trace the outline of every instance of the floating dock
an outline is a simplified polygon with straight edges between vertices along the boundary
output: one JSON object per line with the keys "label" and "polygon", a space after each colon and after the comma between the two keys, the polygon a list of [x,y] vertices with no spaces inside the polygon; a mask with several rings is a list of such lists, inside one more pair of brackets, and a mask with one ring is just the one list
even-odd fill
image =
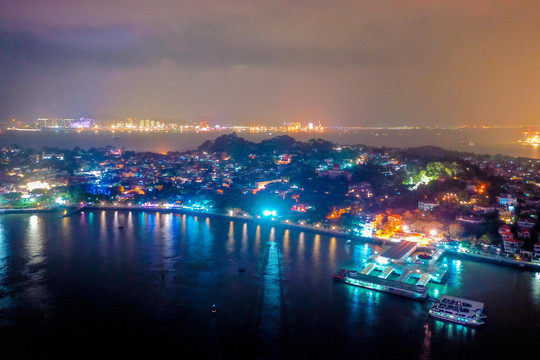
{"label": "floating dock", "polygon": [[433,248],[433,252],[430,256],[428,261],[415,261],[413,264],[409,258],[419,247],[418,243],[407,241],[401,241],[403,242],[393,245],[380,255],[371,256],[363,268],[357,271],[344,269],[339,270],[334,276],[335,281],[379,291],[395,294],[418,300],[424,300],[428,297],[427,288],[429,282],[437,283],[441,283],[447,271],[446,265],[436,264],[437,260],[444,254],[444,249]]}
{"label": "floating dock", "polygon": [[389,280],[383,277],[366,275],[345,269],[341,269],[333,277],[335,282],[341,282],[352,285],[367,288],[373,290],[385,292],[394,294],[418,300],[425,300],[427,297],[427,288],[423,285],[415,285],[393,280]]}

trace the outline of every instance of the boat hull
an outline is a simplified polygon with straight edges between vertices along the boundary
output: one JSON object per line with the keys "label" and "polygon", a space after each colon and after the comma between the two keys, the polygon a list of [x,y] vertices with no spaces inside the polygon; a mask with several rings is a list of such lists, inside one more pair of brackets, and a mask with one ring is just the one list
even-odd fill
{"label": "boat hull", "polygon": [[437,312],[430,310],[429,315],[440,320],[456,323],[464,325],[477,326],[483,325],[485,322],[481,320],[469,319],[462,318],[454,315],[445,314],[441,314]]}
{"label": "boat hull", "polygon": [[410,291],[391,286],[378,284],[367,281],[363,281],[358,279],[354,279],[346,278],[343,282],[350,285],[361,287],[368,289],[402,296],[410,298],[415,300],[424,301],[427,297],[427,293],[423,293],[415,292]]}
{"label": "boat hull", "polygon": [[[351,271],[344,269],[339,270],[334,276],[334,281],[343,283],[368,289],[402,296],[421,301],[425,300],[428,294],[425,288],[419,289],[416,286],[395,281],[358,273],[355,271]],[[350,276],[351,272],[355,276]]]}

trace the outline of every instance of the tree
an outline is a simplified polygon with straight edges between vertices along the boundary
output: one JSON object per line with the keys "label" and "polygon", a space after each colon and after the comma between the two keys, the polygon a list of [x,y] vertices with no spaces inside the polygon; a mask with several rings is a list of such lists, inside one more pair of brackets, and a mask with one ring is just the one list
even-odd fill
{"label": "tree", "polygon": [[455,239],[460,239],[463,234],[464,234],[465,230],[464,226],[462,224],[455,222],[457,223],[454,223],[450,224],[449,228],[449,232],[450,238]]}
{"label": "tree", "polygon": [[493,243],[493,238],[491,234],[485,234],[481,236],[479,240],[480,243],[483,244],[489,245]]}

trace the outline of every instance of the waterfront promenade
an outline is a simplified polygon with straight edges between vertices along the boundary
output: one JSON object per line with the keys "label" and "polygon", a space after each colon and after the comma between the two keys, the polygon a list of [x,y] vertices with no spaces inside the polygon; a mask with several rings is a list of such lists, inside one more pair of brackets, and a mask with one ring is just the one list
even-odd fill
{"label": "waterfront promenade", "polygon": [[[280,220],[269,218],[260,218],[247,215],[245,216],[239,215],[196,210],[176,207],[169,208],[149,207],[142,205],[123,206],[105,205],[98,205],[95,204],[82,207],[77,210],[73,211],[70,215],[79,211],[90,210],[124,211],[145,211],[165,213],[173,213],[220,218],[267,224],[275,226],[283,227],[324,234],[339,237],[352,237],[353,235],[347,232],[335,229],[328,229],[318,226],[296,224],[286,220]],[[374,239],[377,241],[383,239]]]}
{"label": "waterfront promenade", "polygon": [[494,255],[486,253],[480,252],[476,252],[464,250],[457,250],[447,249],[446,254],[453,256],[475,261],[490,263],[500,265],[540,271],[540,263],[531,262],[519,260],[510,259],[500,255]]}

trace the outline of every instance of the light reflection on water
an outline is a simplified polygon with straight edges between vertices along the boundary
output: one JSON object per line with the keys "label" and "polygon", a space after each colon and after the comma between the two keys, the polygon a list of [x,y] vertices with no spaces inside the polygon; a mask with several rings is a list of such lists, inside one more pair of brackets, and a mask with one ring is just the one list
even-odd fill
{"label": "light reflection on water", "polygon": [[436,319],[433,319],[434,328],[433,332],[437,337],[441,337],[453,341],[458,341],[463,342],[474,341],[476,334],[476,328],[453,323],[440,320]]}
{"label": "light reflection on water", "polygon": [[256,228],[255,239],[254,250],[254,254],[258,254],[260,252],[261,240],[261,226],[259,225],[258,224]]}
{"label": "light reflection on water", "polygon": [[373,249],[366,243],[364,244],[355,244],[352,249],[353,253],[353,260],[355,269],[359,270],[363,268],[365,265],[366,260],[373,254]]}
{"label": "light reflection on water", "polygon": [[320,252],[321,242],[321,238],[320,234],[315,234],[313,240],[313,253],[312,262],[315,267],[318,268],[321,261],[320,260]]}
{"label": "light reflection on water", "polygon": [[540,272],[536,272],[535,274],[531,276],[531,280],[532,284],[531,283],[532,295],[532,301],[538,306],[540,306]]}
{"label": "light reflection on water", "polygon": [[261,317],[265,320],[261,324],[260,330],[261,336],[265,339],[264,343],[265,351],[271,353],[276,352],[277,348],[282,341],[281,333],[282,319],[282,309],[281,272],[280,268],[281,264],[278,246],[275,241],[275,229],[273,226],[270,230],[267,251],[263,259],[263,266],[262,270],[263,276],[263,290],[262,313]]}
{"label": "light reflection on water", "polygon": [[366,294],[367,300],[365,304],[365,322],[368,328],[374,327],[376,321],[378,309],[379,301],[382,294],[379,292],[366,289]]}
{"label": "light reflection on water", "polygon": [[381,297],[385,295],[379,292],[354,286],[348,286],[347,290],[350,300],[350,317],[349,319],[351,328],[359,328],[357,331],[367,334],[373,335],[377,324],[377,319]]}
{"label": "light reflection on water", "polygon": [[287,229],[284,231],[283,240],[283,256],[286,258],[288,258],[290,254],[290,231],[291,230]]}
{"label": "light reflection on water", "polygon": [[233,252],[234,250],[234,243],[235,239],[234,228],[235,223],[234,221],[230,221],[229,224],[228,235],[227,246],[227,251],[229,254]]}
{"label": "light reflection on water", "polygon": [[300,267],[303,265],[305,258],[305,234],[306,233],[302,232],[299,235],[297,257],[298,267]]}
{"label": "light reflection on water", "polygon": [[[175,232],[172,231],[173,223],[173,214],[164,214],[162,217],[162,227],[158,233],[156,230],[156,238],[162,239],[162,257],[166,259],[170,259],[177,255],[174,248],[173,237]],[[168,264],[167,271],[168,271],[172,268],[172,264]]]}
{"label": "light reflection on water", "polygon": [[46,258],[44,253],[46,238],[46,225],[44,221],[36,215],[31,215],[29,219],[26,234],[26,244],[27,260],[25,266],[24,273],[28,278],[26,286],[21,298],[32,310],[41,312],[46,315],[49,309],[49,293],[47,289],[47,285],[44,279],[46,268]]}
{"label": "light reflection on water", "polygon": [[461,260],[457,259],[444,259],[448,261],[448,266],[447,283],[448,287],[453,288],[460,288],[463,284],[463,265]]}
{"label": "light reflection on water", "polygon": [[6,292],[7,289],[5,285],[7,270],[8,272],[8,263],[9,249],[7,241],[3,224],[0,221],[0,310],[8,308],[11,304],[11,299]]}
{"label": "light reflection on water", "polygon": [[[361,352],[363,347],[370,346],[386,348],[379,356],[394,356],[394,350],[387,347],[388,336],[398,334],[411,357],[444,357],[444,343],[449,340],[458,355],[467,356],[470,344],[486,338],[481,331],[496,332],[500,338],[511,329],[524,329],[520,322],[507,322],[500,326],[501,311],[496,302],[502,292],[511,297],[515,289],[531,292],[521,298],[520,307],[528,308],[526,317],[534,318],[540,308],[540,275],[508,271],[489,265],[473,263],[476,274],[482,271],[486,295],[469,298],[489,301],[487,329],[480,330],[430,319],[428,323],[432,336],[427,338],[424,327],[430,303],[419,303],[393,295],[331,282],[332,273],[342,267],[360,269],[379,246],[354,241],[348,246],[345,239],[249,223],[165,213],[158,215],[146,212],[114,212],[96,211],[62,219],[48,215],[0,217],[0,284],[16,295],[8,302],[9,296],[0,297],[0,306],[15,312],[18,306],[28,306],[46,315],[51,311],[62,318],[62,306],[49,306],[58,298],[70,302],[72,287],[83,292],[87,304],[102,304],[103,317],[117,315],[108,306],[110,300],[128,306],[127,314],[143,324],[138,330],[165,322],[175,330],[167,336],[183,338],[188,330],[196,333],[189,340],[204,343],[210,337],[224,346],[229,342],[241,342],[249,332],[268,356],[286,357],[279,350],[288,346],[289,351],[300,342],[302,351],[314,350],[308,356],[346,358]],[[449,270],[444,285],[430,285],[433,291],[466,297],[470,292],[467,287],[478,287],[471,283],[471,262],[446,258]],[[216,300],[221,315],[207,323],[208,308]],[[318,353],[332,339],[341,343],[328,353]],[[493,292],[493,284],[500,283],[495,275],[504,274],[504,283]],[[26,230],[23,237],[17,236],[20,223]],[[67,324],[77,320],[77,310],[74,317],[66,316]],[[22,267],[12,260],[22,258]],[[19,278],[20,273],[27,274],[27,278]],[[18,294],[16,289],[26,289]]]}
{"label": "light reflection on water", "polygon": [[244,255],[246,255],[248,246],[248,227],[247,223],[244,223],[242,227],[242,232],[241,249],[241,253]]}
{"label": "light reflection on water", "polygon": [[32,215],[29,220],[27,232],[26,236],[27,240],[26,246],[28,255],[30,259],[29,264],[35,265],[41,263],[44,259],[43,248],[44,250],[44,237],[43,230],[40,225],[40,218],[36,215]]}
{"label": "light reflection on water", "polygon": [[331,237],[330,241],[329,250],[329,264],[335,266],[336,256],[337,240],[335,237]]}
{"label": "light reflection on water", "polygon": [[350,327],[355,328],[360,320],[360,308],[364,306],[360,298],[361,288],[353,286],[348,287],[348,292],[350,295],[350,312],[351,316],[347,317],[350,322]]}

